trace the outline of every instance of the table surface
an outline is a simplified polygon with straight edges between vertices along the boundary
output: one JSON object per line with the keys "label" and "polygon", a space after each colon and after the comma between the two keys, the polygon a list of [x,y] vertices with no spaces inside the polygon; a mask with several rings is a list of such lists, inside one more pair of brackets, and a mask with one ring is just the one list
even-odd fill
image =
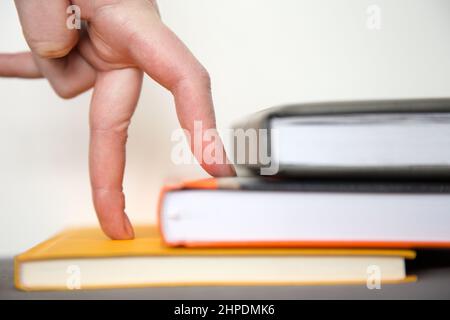
{"label": "table surface", "polygon": [[408,265],[408,273],[415,274],[419,277],[417,282],[397,285],[382,285],[381,289],[370,290],[364,285],[334,286],[279,286],[257,287],[246,286],[222,287],[173,287],[106,290],[81,290],[61,292],[24,292],[17,290],[13,287],[13,259],[0,259],[0,299],[172,299],[176,300],[181,299],[205,300],[226,299],[307,299],[450,299],[450,251],[425,251],[418,253],[417,259]]}

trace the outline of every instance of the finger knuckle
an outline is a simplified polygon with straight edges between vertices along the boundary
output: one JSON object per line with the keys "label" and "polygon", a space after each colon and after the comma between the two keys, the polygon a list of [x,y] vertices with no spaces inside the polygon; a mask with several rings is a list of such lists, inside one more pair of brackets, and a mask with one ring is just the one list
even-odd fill
{"label": "finger knuckle", "polygon": [[54,85],[53,87],[56,94],[61,98],[66,100],[69,99],[76,97],[79,93],[79,92],[68,86],[64,85]]}
{"label": "finger knuckle", "polygon": [[73,48],[76,44],[76,39],[68,38],[64,40],[56,42],[52,41],[30,41],[30,47],[33,52],[38,56],[42,58],[48,58],[46,59],[56,58],[60,58],[68,55]]}
{"label": "finger knuckle", "polygon": [[202,65],[197,72],[195,76],[201,85],[202,85],[209,88],[211,87],[211,78],[209,73]]}
{"label": "finger knuckle", "polygon": [[102,134],[115,134],[122,135],[126,136],[127,134],[128,128],[130,124],[130,120],[128,119],[126,120],[110,121],[103,119],[97,119],[91,121],[91,130],[93,133]]}
{"label": "finger knuckle", "polygon": [[175,92],[180,92],[186,90],[197,90],[199,89],[209,91],[211,90],[211,79],[209,74],[207,70],[203,66],[199,66],[194,69],[190,69],[176,80],[171,90]]}

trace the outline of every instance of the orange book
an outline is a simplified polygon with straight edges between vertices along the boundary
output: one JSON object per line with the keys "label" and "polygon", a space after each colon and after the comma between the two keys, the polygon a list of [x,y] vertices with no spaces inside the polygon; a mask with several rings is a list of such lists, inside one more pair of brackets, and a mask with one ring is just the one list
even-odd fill
{"label": "orange book", "polygon": [[170,246],[205,247],[305,247],[326,248],[450,248],[450,184],[446,182],[421,182],[403,181],[391,182],[320,180],[295,180],[259,177],[261,178],[215,178],[188,182],[177,185],[167,186],[162,189],[158,207],[159,227],[165,243]]}
{"label": "orange book", "polygon": [[413,259],[415,255],[414,251],[401,250],[298,249],[294,248],[277,249],[249,248],[212,249],[198,248],[171,248],[164,246],[156,228],[150,226],[136,227],[136,238],[132,240],[114,241],[108,239],[99,228],[84,228],[67,230],[16,257],[15,262],[15,286],[22,290],[64,290],[161,286],[255,285],[349,284],[366,285],[367,281],[380,281],[381,284],[412,281],[416,278],[406,276],[405,259]]}

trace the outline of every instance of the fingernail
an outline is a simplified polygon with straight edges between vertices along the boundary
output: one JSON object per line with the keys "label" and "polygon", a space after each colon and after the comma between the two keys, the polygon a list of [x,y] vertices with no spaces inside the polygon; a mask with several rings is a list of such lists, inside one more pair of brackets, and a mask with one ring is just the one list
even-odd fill
{"label": "fingernail", "polygon": [[230,176],[235,176],[237,175],[234,165],[230,164],[229,167],[231,174],[230,172]]}
{"label": "fingernail", "polygon": [[135,236],[133,228],[131,223],[127,215],[125,213],[125,229],[126,233],[131,241],[132,238],[133,240]]}

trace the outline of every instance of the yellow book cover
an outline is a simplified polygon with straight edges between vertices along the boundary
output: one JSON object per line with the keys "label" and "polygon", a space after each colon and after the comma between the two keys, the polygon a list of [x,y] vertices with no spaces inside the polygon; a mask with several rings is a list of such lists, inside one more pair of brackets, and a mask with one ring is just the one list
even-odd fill
{"label": "yellow book cover", "polygon": [[136,238],[132,240],[110,240],[97,228],[69,229],[38,245],[15,258],[15,286],[23,290],[55,290],[121,288],[154,286],[223,285],[292,285],[315,284],[363,284],[370,280],[378,280],[384,283],[396,283],[414,280],[406,275],[405,259],[413,259],[416,252],[407,250],[343,249],[260,248],[171,248],[164,245],[156,227],[150,226],[136,227]]}

